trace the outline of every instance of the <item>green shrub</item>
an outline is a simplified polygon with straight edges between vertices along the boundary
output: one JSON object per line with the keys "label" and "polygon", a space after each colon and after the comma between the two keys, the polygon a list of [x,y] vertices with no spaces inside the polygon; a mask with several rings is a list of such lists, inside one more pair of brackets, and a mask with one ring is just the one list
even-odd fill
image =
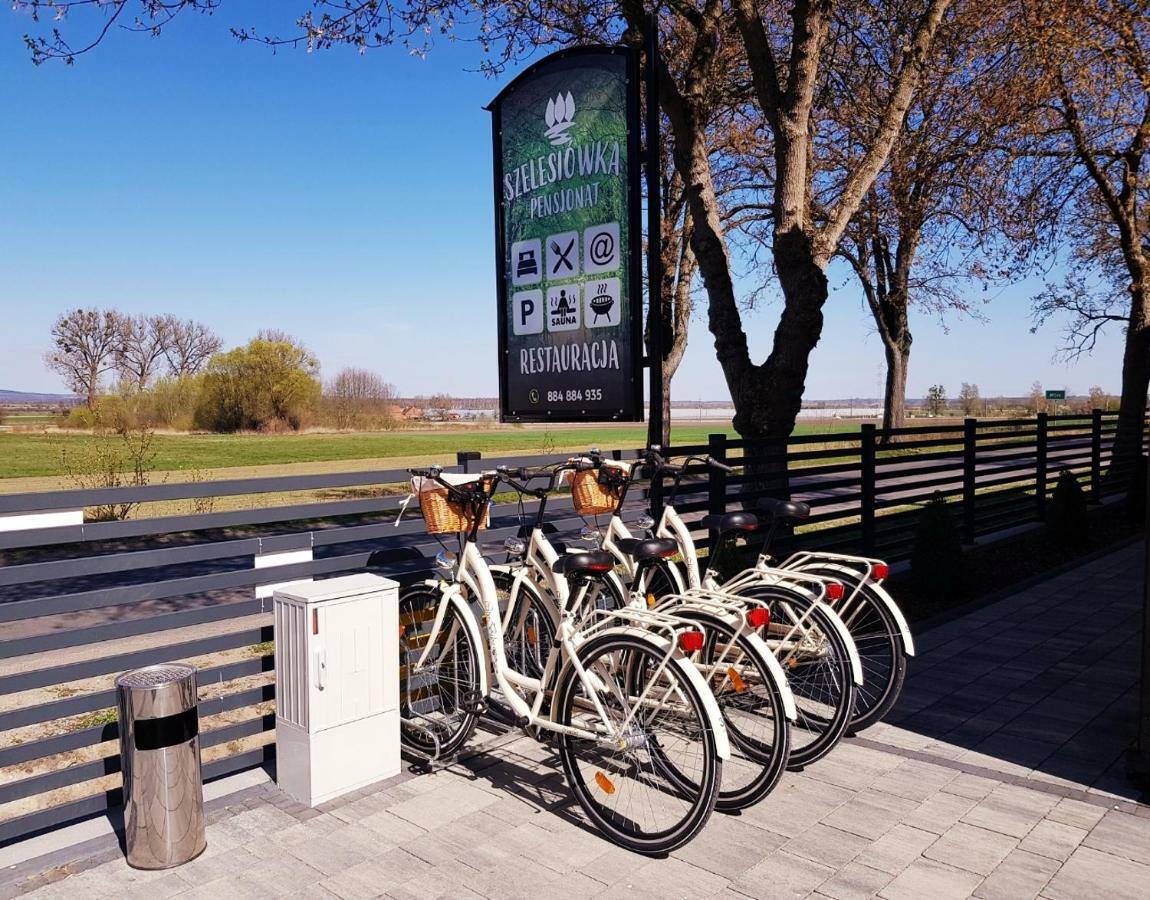
{"label": "green shrub", "polygon": [[61,423],[61,428],[74,429],[91,429],[97,427],[98,420],[96,411],[86,406],[77,406],[70,409],[67,415]]}
{"label": "green shrub", "polygon": [[938,493],[925,505],[919,516],[910,564],[912,581],[917,591],[923,593],[932,593],[948,597],[957,595],[961,587],[962,571],[962,545],[961,536],[945,498]]}
{"label": "green shrub", "polygon": [[318,362],[306,349],[287,341],[256,338],[247,345],[213,357],[203,375],[194,416],[195,427],[218,432],[249,430],[275,431],[302,428],[317,406],[321,393]]}
{"label": "green shrub", "polygon": [[1089,522],[1086,496],[1076,476],[1068,470],[1064,470],[1060,475],[1052,495],[1047,514],[1047,532],[1052,542],[1061,547],[1071,548],[1080,546],[1086,543],[1089,537]]}

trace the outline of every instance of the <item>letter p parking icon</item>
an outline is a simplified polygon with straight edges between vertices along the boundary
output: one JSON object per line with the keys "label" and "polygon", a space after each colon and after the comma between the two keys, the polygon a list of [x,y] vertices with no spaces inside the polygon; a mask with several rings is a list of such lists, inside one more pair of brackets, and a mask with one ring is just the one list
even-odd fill
{"label": "letter p parking icon", "polygon": [[514,293],[512,299],[512,330],[515,335],[537,334],[542,332],[544,327],[543,302],[542,290],[531,290]]}

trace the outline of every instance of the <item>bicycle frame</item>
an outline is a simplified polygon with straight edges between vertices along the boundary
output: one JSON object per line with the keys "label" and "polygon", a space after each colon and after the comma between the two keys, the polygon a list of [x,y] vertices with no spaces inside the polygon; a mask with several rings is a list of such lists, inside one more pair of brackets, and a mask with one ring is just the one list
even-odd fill
{"label": "bicycle frame", "polygon": [[[415,673],[425,666],[439,638],[449,605],[458,611],[460,621],[474,639],[481,674],[490,670],[494,683],[513,712],[522,720],[523,724],[587,740],[619,743],[638,710],[653,703],[664,706],[671,700],[670,691],[657,699],[648,696],[663,670],[670,664],[679,665],[689,678],[702,679],[677,646],[673,629],[665,628],[663,634],[654,634],[647,628],[633,626],[634,617],[624,616],[600,625],[593,634],[609,629],[641,636],[663,654],[641,695],[633,703],[623,723],[614,726],[597,697],[602,685],[582,664],[576,649],[591,635],[578,630],[569,606],[575,608],[587,588],[585,584],[572,604],[569,589],[565,592],[568,599],[561,606],[556,638],[540,678],[531,677],[511,668],[505,656],[503,620],[499,613],[497,591],[490,569],[475,540],[476,527],[468,534],[452,580],[439,583],[442,596],[425,647],[411,669]],[[584,686],[600,721],[595,731],[564,725],[542,711],[548,693],[558,682],[562,666],[572,666]],[[722,760],[730,757],[730,747],[718,705],[704,683],[699,692]],[[462,592],[467,587],[480,606],[485,630],[481,630]],[[488,697],[493,686],[481,676],[481,688]],[[461,627],[453,621],[452,629]]]}

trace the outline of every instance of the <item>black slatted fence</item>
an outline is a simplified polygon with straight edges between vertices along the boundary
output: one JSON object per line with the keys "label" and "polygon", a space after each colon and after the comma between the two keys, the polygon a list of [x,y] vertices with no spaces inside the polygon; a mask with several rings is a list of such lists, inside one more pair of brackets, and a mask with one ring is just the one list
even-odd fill
{"label": "black slatted fence", "polygon": [[[128,503],[143,504],[133,519],[0,532],[0,846],[120,804],[113,677],[124,670],[153,663],[187,659],[200,665],[202,737],[207,778],[260,765],[274,755],[271,600],[253,596],[257,586],[361,571],[374,551],[395,550],[394,560],[377,571],[402,581],[424,576],[440,543],[426,534],[414,508],[399,520],[408,474],[397,469],[0,496],[0,516]],[[1112,413],[915,426],[886,434],[867,423],[857,433],[797,435],[773,446],[713,435],[706,445],[673,447],[673,455],[710,454],[736,467],[734,475],[688,478],[679,491],[678,508],[689,522],[711,512],[754,506],[764,496],[788,496],[811,504],[813,517],[788,540],[788,545],[860,552],[895,560],[908,555],[919,505],[939,492],[955,504],[967,540],[1041,518],[1059,470],[1075,472],[1095,503],[1122,489],[1124,478],[1108,478],[1116,418]],[[319,490],[335,498],[222,512],[148,516],[146,504],[199,498],[257,496]],[[484,541],[496,548],[521,525],[518,503],[497,505]],[[556,455],[488,459],[462,452],[451,471],[548,463],[564,458]],[[558,531],[573,534],[584,524],[562,497],[548,506]],[[256,556],[310,549],[312,560],[255,569]],[[617,458],[634,459],[636,450],[614,451]]]}

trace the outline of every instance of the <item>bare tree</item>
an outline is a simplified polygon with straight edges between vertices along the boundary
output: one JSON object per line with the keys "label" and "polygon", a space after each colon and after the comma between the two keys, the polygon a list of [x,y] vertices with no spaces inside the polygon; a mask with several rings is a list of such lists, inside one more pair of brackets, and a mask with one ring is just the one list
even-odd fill
{"label": "bare tree", "polygon": [[947,408],[948,404],[945,387],[939,384],[929,387],[926,402],[928,412],[933,416],[939,416],[944,414]]}
{"label": "bare tree", "polygon": [[[984,295],[991,283],[1008,279],[1016,269],[994,223],[1008,193],[1003,182],[1009,171],[1003,137],[1017,118],[1016,104],[1003,103],[1003,83],[1009,79],[1009,53],[1000,38],[1000,10],[989,4],[962,4],[940,28],[935,52],[888,161],[850,223],[836,254],[848,261],[858,278],[884,349],[886,372],[883,429],[898,429],[905,424],[905,391],[913,338],[908,317],[911,304],[942,319],[950,311],[978,315],[970,297]],[[843,81],[841,103],[836,113],[850,144],[865,141],[871,126],[874,85],[888,91],[881,66],[871,76]],[[830,142],[821,152],[831,166],[842,155],[839,142]],[[874,61],[862,52],[857,64],[860,71],[874,67]]]}
{"label": "bare tree", "polygon": [[338,373],[326,389],[324,399],[328,402],[334,424],[339,428],[361,427],[373,420],[383,423],[391,418],[387,407],[396,395],[394,386],[388,383],[378,374],[362,368],[345,368]]}
{"label": "bare tree", "polygon": [[208,326],[190,319],[181,321],[172,315],[161,317],[164,338],[163,353],[171,373],[176,379],[202,372],[210,358],[222,348],[223,342]]}
{"label": "bare tree", "polygon": [[1047,402],[1043,386],[1038,380],[1032,383],[1027,402],[1027,409],[1031,414],[1035,414],[1046,411],[1047,407]]}
{"label": "bare tree", "polygon": [[1150,386],[1150,219],[1145,215],[1150,192],[1150,20],[1145,2],[1096,3],[1089,0],[1052,0],[1036,5],[1016,1],[1017,89],[1037,98],[1031,117],[1015,138],[1021,163],[1015,179],[1022,205],[1048,225],[1043,236],[1052,242],[1067,241],[1075,248],[1065,283],[1049,287],[1036,301],[1036,317],[1040,322],[1053,315],[1068,317],[1068,339],[1063,351],[1072,356],[1092,349],[1100,331],[1112,323],[1125,328],[1125,343],[1122,364],[1122,388],[1112,471],[1130,472],[1142,446],[1147,391]]}
{"label": "bare tree", "polygon": [[982,411],[982,403],[977,384],[963,382],[960,389],[959,400],[962,409],[965,416],[974,416]]}
{"label": "bare tree", "polygon": [[661,227],[662,283],[660,287],[661,313],[663,320],[662,396],[663,412],[663,429],[661,440],[663,446],[670,446],[672,417],[671,396],[672,381],[685,353],[693,304],[692,288],[697,268],[690,242],[692,227],[681,176],[672,166],[667,166],[661,191],[664,202]]}
{"label": "bare tree", "polygon": [[165,357],[170,343],[168,316],[148,316],[147,315],[125,316],[121,319],[119,341],[115,363],[123,381],[134,391],[141,392],[147,388],[156,372],[159,361]]}
{"label": "bare tree", "polygon": [[124,316],[115,310],[84,309],[76,308],[60,315],[52,326],[51,333],[54,346],[45,356],[45,364],[63,377],[70,390],[83,397],[89,409],[95,407],[102,376],[114,370],[121,339]]}
{"label": "bare tree", "polygon": [[1095,385],[1090,388],[1088,396],[1089,410],[1097,409],[1107,411],[1110,409],[1111,397],[1099,386]]}

